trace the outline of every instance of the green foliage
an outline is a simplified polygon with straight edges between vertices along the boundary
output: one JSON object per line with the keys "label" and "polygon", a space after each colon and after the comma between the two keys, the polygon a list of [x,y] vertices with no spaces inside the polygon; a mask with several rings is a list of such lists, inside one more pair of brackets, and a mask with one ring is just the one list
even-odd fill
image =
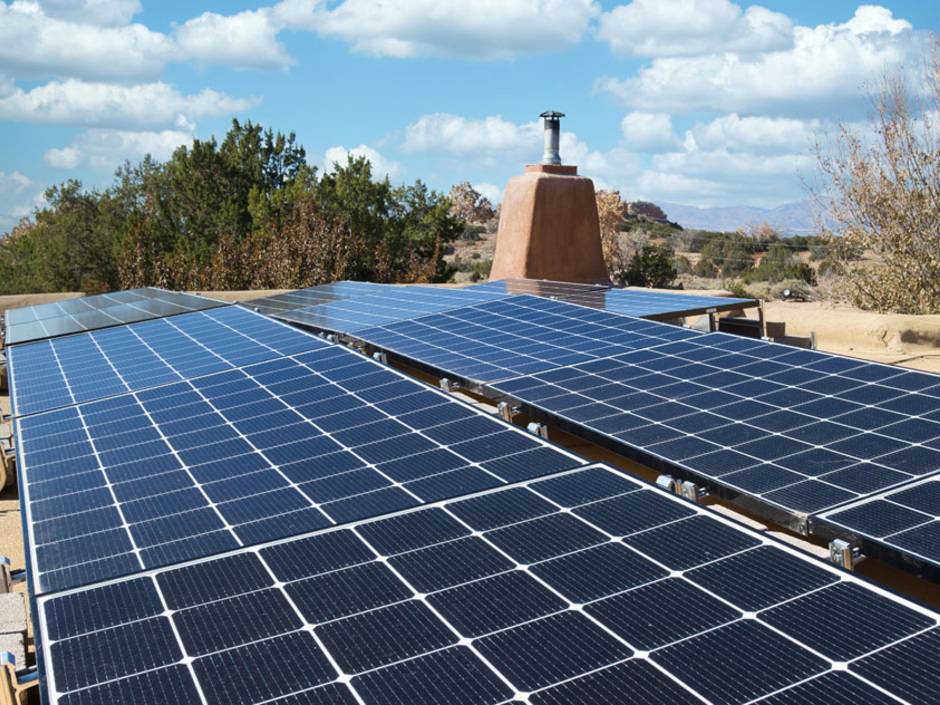
{"label": "green foliage", "polygon": [[784,243],[779,242],[771,245],[766,254],[762,257],[759,266],[745,273],[742,278],[745,283],[764,281],[774,283],[786,280],[799,280],[811,285],[816,285],[816,274],[812,267],[800,260]]}
{"label": "green foliage", "polygon": [[672,249],[664,245],[646,245],[633,255],[626,270],[620,275],[624,282],[632,286],[641,286],[655,288],[667,288],[672,286],[677,274],[675,263],[675,256]]}
{"label": "green foliage", "polygon": [[103,192],[86,191],[74,180],[48,190],[46,206],[0,241],[0,294],[77,290],[91,292],[151,285],[180,289],[228,289],[307,286],[340,277],[381,281],[441,281],[450,275],[443,260],[443,249],[463,232],[465,222],[452,214],[448,197],[428,189],[422,182],[393,188],[388,179],[374,180],[369,161],[350,157],[345,165],[336,164],[319,179],[294,135],[265,130],[259,125],[235,122],[220,144],[212,139],[179,148],[166,163],[147,158],[135,165],[127,163],[117,171],[113,185]]}
{"label": "green foliage", "polygon": [[701,255],[693,270],[696,275],[706,277],[731,277],[751,269],[753,262],[748,239],[741,235],[732,233],[724,233],[717,237],[709,237],[707,241],[701,250]]}
{"label": "green foliage", "polygon": [[678,275],[689,274],[693,273],[693,268],[689,259],[683,255],[677,255],[675,259],[675,266]]}

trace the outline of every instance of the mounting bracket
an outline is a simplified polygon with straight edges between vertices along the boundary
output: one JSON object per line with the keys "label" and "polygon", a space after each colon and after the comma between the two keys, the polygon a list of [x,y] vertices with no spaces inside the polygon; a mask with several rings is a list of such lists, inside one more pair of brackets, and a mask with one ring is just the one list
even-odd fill
{"label": "mounting bracket", "polygon": [[500,401],[497,406],[498,415],[505,420],[511,422],[515,416],[519,414],[521,410],[519,406],[507,401]]}
{"label": "mounting bracket", "polygon": [[459,382],[452,380],[448,378],[440,378],[439,385],[442,390],[446,392],[453,392],[461,388],[461,386]]}
{"label": "mounting bracket", "polygon": [[672,493],[675,492],[676,481],[670,474],[661,474],[656,478],[655,483],[660,488]]}
{"label": "mounting bracket", "polygon": [[856,565],[864,561],[866,557],[861,552],[860,547],[854,546],[848,541],[841,539],[833,539],[829,545],[830,561],[834,564],[848,571],[854,571]]}
{"label": "mounting bracket", "polygon": [[675,484],[675,492],[680,496],[693,502],[698,503],[709,494],[707,488],[698,485],[692,481],[686,480]]}
{"label": "mounting bracket", "polygon": [[527,425],[527,430],[532,434],[547,440],[549,437],[549,431],[547,425],[536,422],[532,422]]}

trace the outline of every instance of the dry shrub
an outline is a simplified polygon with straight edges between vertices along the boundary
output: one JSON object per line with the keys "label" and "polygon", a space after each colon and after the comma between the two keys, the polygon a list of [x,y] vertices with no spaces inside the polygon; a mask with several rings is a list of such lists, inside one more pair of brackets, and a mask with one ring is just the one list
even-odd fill
{"label": "dry shrub", "polygon": [[830,236],[833,250],[844,276],[848,294],[854,304],[867,309],[917,314],[940,313],[940,136],[940,55],[935,51],[924,77],[926,85],[914,90],[899,76],[885,78],[876,100],[872,137],[846,125],[841,126],[834,148],[818,149],[819,165],[828,185],[828,208],[843,236]]}

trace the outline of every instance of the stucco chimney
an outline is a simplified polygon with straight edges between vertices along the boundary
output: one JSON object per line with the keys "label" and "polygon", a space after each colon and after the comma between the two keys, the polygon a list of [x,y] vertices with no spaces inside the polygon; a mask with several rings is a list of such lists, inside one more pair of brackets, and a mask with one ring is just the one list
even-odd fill
{"label": "stucco chimney", "polygon": [[560,119],[565,114],[555,111],[546,111],[540,115],[544,122],[544,152],[541,164],[526,165],[524,174],[511,178],[506,188],[502,204],[494,258],[490,279],[524,278],[593,283],[609,283],[609,276],[603,259],[593,181],[588,178],[578,176],[576,165],[563,165],[559,152],[560,138]]}

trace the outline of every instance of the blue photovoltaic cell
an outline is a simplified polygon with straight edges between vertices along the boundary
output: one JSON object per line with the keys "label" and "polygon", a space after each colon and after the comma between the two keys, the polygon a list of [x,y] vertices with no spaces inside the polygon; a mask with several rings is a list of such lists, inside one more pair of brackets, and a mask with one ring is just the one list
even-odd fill
{"label": "blue photovoltaic cell", "polygon": [[38,592],[55,590],[248,545],[495,486],[583,464],[577,457],[556,449],[540,439],[345,348],[312,341],[320,349],[19,419],[17,426],[20,475],[30,523],[32,565]]}
{"label": "blue photovoltaic cell", "polygon": [[7,352],[11,381],[11,397],[14,414],[20,416],[148,388],[295,353],[322,348],[327,343],[238,306],[226,306],[221,308],[148,321],[11,347]]}
{"label": "blue photovoltaic cell", "polygon": [[174,292],[149,287],[140,289],[115,292],[8,310],[4,313],[6,326],[4,343],[9,345],[120,325],[132,322],[163,317],[224,306],[224,302],[188,293]]}
{"label": "blue photovoltaic cell", "polygon": [[[506,705],[527,701],[541,705],[605,705],[627,701],[641,705],[850,703],[929,702],[940,685],[937,615],[708,511],[599,465],[409,511],[114,581],[39,598],[37,612],[49,705],[185,702],[202,699],[211,705],[274,703],[278,705]],[[641,496],[647,528],[626,527],[609,534],[596,505]],[[558,550],[513,559],[519,537],[539,537],[547,520]],[[671,571],[675,550],[642,537],[678,526],[686,568]],[[491,527],[499,508],[517,504],[530,508]],[[857,604],[874,620],[843,621]]]}

